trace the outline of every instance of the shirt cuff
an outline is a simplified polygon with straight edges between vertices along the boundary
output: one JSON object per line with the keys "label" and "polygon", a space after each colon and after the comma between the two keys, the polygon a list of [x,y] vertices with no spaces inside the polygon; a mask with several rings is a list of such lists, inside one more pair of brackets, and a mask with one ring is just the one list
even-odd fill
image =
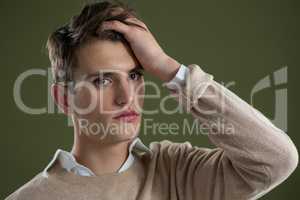
{"label": "shirt cuff", "polygon": [[188,74],[189,68],[182,64],[181,64],[179,69],[174,77],[170,81],[163,83],[163,86],[169,89],[174,90],[178,89],[178,88],[183,86],[185,85],[186,75]]}

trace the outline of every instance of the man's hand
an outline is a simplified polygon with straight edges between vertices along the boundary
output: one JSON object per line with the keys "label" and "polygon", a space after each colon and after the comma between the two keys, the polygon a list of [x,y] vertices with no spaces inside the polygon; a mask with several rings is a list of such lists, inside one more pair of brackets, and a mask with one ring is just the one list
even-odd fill
{"label": "man's hand", "polygon": [[164,81],[170,81],[174,77],[181,64],[174,59],[170,57],[165,53],[157,42],[152,34],[144,23],[138,19],[133,17],[128,18],[124,21],[131,23],[134,23],[140,26],[128,25],[122,22],[117,20],[109,21],[104,22],[100,30],[113,30],[123,34],[125,38],[129,43],[136,57],[145,70]]}

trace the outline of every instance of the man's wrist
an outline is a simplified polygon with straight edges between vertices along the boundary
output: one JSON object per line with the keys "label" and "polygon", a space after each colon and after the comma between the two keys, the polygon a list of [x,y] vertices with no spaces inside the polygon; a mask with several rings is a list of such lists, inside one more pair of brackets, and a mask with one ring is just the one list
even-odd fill
{"label": "man's wrist", "polygon": [[161,69],[159,74],[158,77],[164,82],[168,82],[174,78],[176,74],[179,70],[181,65],[178,61],[170,57],[167,57],[165,63],[164,61],[164,65],[161,67],[159,68]]}

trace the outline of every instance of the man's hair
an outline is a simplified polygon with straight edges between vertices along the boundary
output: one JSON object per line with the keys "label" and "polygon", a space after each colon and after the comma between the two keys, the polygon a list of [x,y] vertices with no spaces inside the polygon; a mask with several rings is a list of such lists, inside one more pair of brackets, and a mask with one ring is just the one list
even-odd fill
{"label": "man's hair", "polygon": [[129,25],[137,25],[132,23],[123,21],[130,17],[137,17],[136,12],[127,5],[119,1],[114,0],[112,1],[98,1],[86,4],[81,11],[81,13],[72,17],[68,23],[57,29],[49,36],[47,43],[47,47],[51,64],[53,76],[55,82],[64,82],[66,83],[73,80],[73,71],[76,65],[76,60],[74,52],[77,48],[87,43],[89,39],[95,37],[104,40],[127,42],[123,35],[115,31],[106,30],[99,32],[99,29],[104,21],[118,20]]}

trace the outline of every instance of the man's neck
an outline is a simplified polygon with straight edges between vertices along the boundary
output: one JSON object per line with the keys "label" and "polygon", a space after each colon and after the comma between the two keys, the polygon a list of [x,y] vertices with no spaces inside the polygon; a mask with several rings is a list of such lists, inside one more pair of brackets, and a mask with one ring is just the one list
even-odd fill
{"label": "man's neck", "polygon": [[75,134],[74,144],[71,152],[74,156],[77,162],[83,165],[91,170],[95,175],[99,175],[107,173],[117,172],[118,170],[126,160],[128,156],[129,152],[128,153],[129,145],[130,141],[125,141],[114,143],[107,144],[101,143],[97,140],[98,141],[93,141],[81,136],[77,137]]}

